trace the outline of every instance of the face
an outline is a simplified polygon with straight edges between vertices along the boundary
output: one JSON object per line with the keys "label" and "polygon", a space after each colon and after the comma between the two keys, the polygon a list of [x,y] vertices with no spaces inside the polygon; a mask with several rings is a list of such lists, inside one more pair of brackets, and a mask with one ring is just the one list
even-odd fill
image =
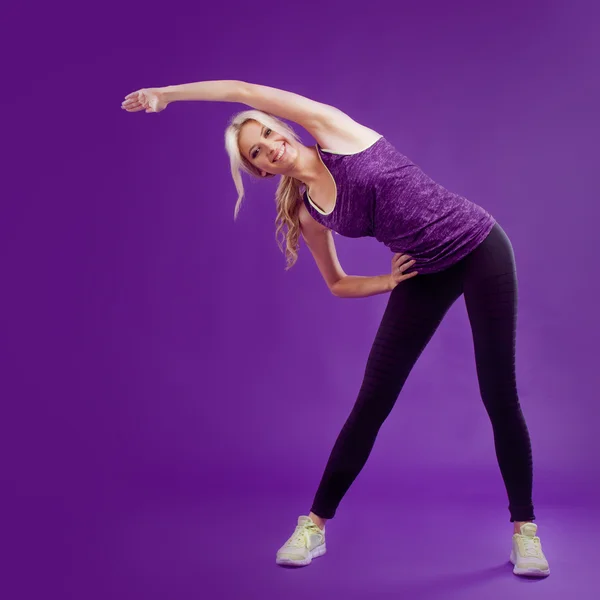
{"label": "face", "polygon": [[[294,142],[256,121],[248,121],[241,127],[239,138],[239,147],[241,152],[250,163],[260,170],[263,177],[268,173],[275,174],[283,174],[288,173],[297,157],[297,151]],[[283,148],[283,155],[278,155]]]}

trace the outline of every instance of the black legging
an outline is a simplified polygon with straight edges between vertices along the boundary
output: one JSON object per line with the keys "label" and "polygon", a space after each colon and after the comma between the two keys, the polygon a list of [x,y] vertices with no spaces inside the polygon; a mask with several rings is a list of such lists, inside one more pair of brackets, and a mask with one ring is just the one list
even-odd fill
{"label": "black legging", "polygon": [[517,278],[512,244],[504,231],[497,222],[487,238],[471,253],[448,269],[437,273],[420,275],[399,283],[391,293],[367,362],[364,378],[354,406],[335,443],[311,508],[313,513],[323,518],[332,519],[343,497],[367,461],[380,428],[392,409],[411,370],[450,307],[463,293],[472,331],[480,392],[493,429],[496,454],[508,496],[511,522],[534,520],[532,500],[532,458],[529,434],[520,406],[517,392],[515,370],[515,346],[517,307]]}

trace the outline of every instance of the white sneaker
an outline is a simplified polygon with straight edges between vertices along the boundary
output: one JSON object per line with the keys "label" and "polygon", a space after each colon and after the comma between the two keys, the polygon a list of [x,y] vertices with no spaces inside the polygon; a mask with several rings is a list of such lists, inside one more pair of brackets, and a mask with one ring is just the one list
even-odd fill
{"label": "white sneaker", "polygon": [[278,551],[276,557],[276,563],[280,565],[291,566],[305,566],[311,563],[313,559],[326,553],[325,535],[325,531],[321,529],[307,516],[300,516],[295,531],[287,541]]}
{"label": "white sneaker", "polygon": [[548,563],[542,551],[540,539],[536,535],[537,525],[533,523],[526,523],[520,526],[521,534],[515,533],[512,539],[512,547],[510,559],[514,566],[513,572],[518,575],[522,575],[536,577],[543,577],[549,575],[550,571]]}

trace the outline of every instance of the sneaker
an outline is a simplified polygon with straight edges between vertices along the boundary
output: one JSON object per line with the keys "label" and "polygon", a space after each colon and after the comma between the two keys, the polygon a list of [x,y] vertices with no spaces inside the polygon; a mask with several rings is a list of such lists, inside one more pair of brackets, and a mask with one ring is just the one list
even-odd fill
{"label": "sneaker", "polygon": [[276,563],[280,565],[289,566],[305,566],[311,563],[313,559],[326,553],[325,535],[325,531],[321,529],[307,516],[300,516],[295,531],[287,541],[278,551],[276,557]]}
{"label": "sneaker", "polygon": [[515,533],[512,539],[512,547],[510,560],[514,566],[513,572],[518,575],[522,575],[536,577],[541,577],[549,575],[550,571],[548,563],[542,551],[540,539],[536,535],[537,525],[533,523],[527,523],[520,526],[521,534]]}

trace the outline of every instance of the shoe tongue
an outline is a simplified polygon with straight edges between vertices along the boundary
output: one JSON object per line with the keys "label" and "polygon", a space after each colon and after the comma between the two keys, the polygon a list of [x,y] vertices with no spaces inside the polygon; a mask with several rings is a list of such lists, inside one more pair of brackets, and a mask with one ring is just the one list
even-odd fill
{"label": "shoe tongue", "polygon": [[298,525],[311,524],[313,523],[312,519],[310,517],[306,516],[299,516],[298,519]]}
{"label": "shoe tongue", "polygon": [[536,535],[537,525],[533,523],[528,523],[521,526],[521,534],[527,537],[533,537]]}

